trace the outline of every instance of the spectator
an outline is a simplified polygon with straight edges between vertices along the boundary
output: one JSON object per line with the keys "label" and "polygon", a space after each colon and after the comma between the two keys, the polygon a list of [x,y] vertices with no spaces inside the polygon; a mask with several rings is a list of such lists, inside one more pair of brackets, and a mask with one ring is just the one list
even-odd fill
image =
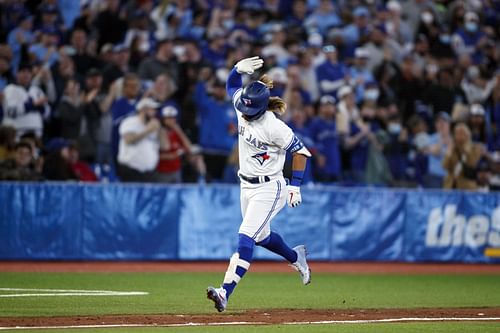
{"label": "spectator", "polygon": [[106,43],[116,44],[122,42],[128,27],[123,12],[120,11],[120,0],[106,0],[106,9],[99,13],[96,18],[95,25],[99,37],[98,42],[98,50]]}
{"label": "spectator", "polygon": [[75,65],[76,73],[83,77],[84,77],[90,68],[96,68],[100,67],[100,63],[97,58],[93,56],[88,53],[88,45],[87,34],[85,30],[81,29],[74,29],[71,34],[71,46],[73,47],[75,54],[71,56]]}
{"label": "spectator", "polygon": [[458,28],[453,37],[453,47],[457,56],[467,55],[471,58],[474,64],[479,64],[482,60],[482,50],[487,40],[484,32],[480,30],[479,17],[475,12],[467,12],[465,14],[463,27]]}
{"label": "spectator", "polygon": [[348,74],[347,69],[342,62],[338,62],[338,56],[336,47],[333,45],[328,45],[323,48],[323,52],[326,54],[326,58],[325,62],[320,65],[316,68],[316,76],[319,83],[319,91],[321,95],[328,94],[335,97],[337,90],[341,87],[346,84],[346,77]]}
{"label": "spectator", "polygon": [[11,158],[13,156],[16,136],[16,131],[14,127],[0,125],[0,162],[7,159]]}
{"label": "spectator", "polygon": [[367,66],[368,62],[369,54],[367,50],[363,48],[355,48],[355,55],[354,66],[351,67],[349,71],[350,80],[355,88],[356,101],[359,103],[363,98],[365,85],[376,82],[372,73]]}
{"label": "spectator", "polygon": [[435,124],[436,132],[429,137],[429,144],[423,148],[423,153],[428,156],[428,171],[424,178],[424,187],[429,188],[442,188],[443,180],[446,175],[446,172],[443,167],[443,162],[445,155],[452,143],[452,139],[450,129],[451,118],[447,112],[439,112],[436,117]]}
{"label": "spectator", "polygon": [[337,14],[336,10],[332,1],[328,0],[320,0],[319,5],[316,10],[307,16],[304,23],[305,27],[310,30],[318,30],[323,36],[330,28],[339,26],[342,22],[340,17]]}
{"label": "spectator", "polygon": [[80,181],[87,182],[96,182],[98,179],[96,175],[89,165],[89,164],[81,160],[80,159],[80,151],[78,146],[79,145],[71,141],[68,146],[68,160],[70,164],[71,168],[73,172]]}
{"label": "spectator", "polygon": [[[286,123],[293,131],[297,136],[311,152],[313,156],[314,160],[312,162],[316,164],[318,163],[317,158],[323,158],[322,164],[324,161],[324,156],[320,156],[317,151],[315,145],[312,135],[313,133],[310,128],[309,123],[308,115],[304,109],[300,108],[296,108],[292,109],[289,107],[287,111],[291,113],[290,120]],[[305,184],[313,182],[314,179],[313,174],[313,169],[314,167],[311,162],[307,162],[303,178],[303,183]],[[291,164],[292,159],[290,154],[287,154],[287,164],[284,165],[288,173],[290,173],[292,165]]]}
{"label": "spectator", "polygon": [[69,160],[69,155],[68,142],[62,138],[54,138],[49,141],[45,147],[47,154],[45,157],[43,168],[43,175],[46,180],[54,181],[78,180],[71,167]]}
{"label": "spectator", "polygon": [[[218,79],[210,81],[210,86],[206,87],[204,82],[200,81],[197,84],[194,98],[200,119],[200,137],[199,142],[203,150],[204,161],[207,167],[207,181],[222,180],[227,160],[236,142],[237,126],[236,114],[232,105],[226,98],[225,83]],[[211,96],[207,94],[207,90],[211,92]]]}
{"label": "spectator", "polygon": [[481,104],[471,104],[469,112],[467,122],[469,128],[472,136],[472,141],[474,142],[486,144],[486,148],[493,148],[493,140],[491,136],[491,130],[489,124],[486,120],[486,112],[484,108]]}
{"label": "spectator", "polygon": [[336,114],[336,123],[337,131],[340,135],[344,135],[349,134],[350,130],[350,125],[351,121],[359,121],[360,119],[359,111],[355,102],[355,98],[354,93],[351,87],[346,85],[340,88],[337,94],[340,101],[337,107],[338,111]]}
{"label": "spectator", "polygon": [[[120,138],[119,132],[118,130],[122,122],[126,117],[135,112],[139,96],[140,80],[135,74],[127,74],[123,80],[123,97],[117,99],[113,101],[110,112],[112,119],[111,146],[111,150],[112,160],[115,161],[118,154],[118,149]],[[116,97],[116,92],[112,92],[116,89],[115,85],[110,93],[111,94]]]}
{"label": "spectator", "polygon": [[13,57],[11,65],[13,72],[16,72],[19,64],[21,63],[23,52],[33,43],[34,39],[34,34],[32,33],[33,25],[33,16],[29,15],[29,13],[25,13],[20,19],[18,26],[12,30],[9,34],[7,40],[13,54]]}
{"label": "spectator", "polygon": [[199,147],[193,145],[187,137],[176,121],[177,113],[177,109],[171,106],[165,106],[161,111],[162,123],[162,127],[160,131],[160,158],[157,169],[159,176],[158,178],[160,182],[169,183],[179,183],[183,180],[182,173],[182,157],[186,155],[188,160],[194,165],[199,175],[200,179],[204,179],[206,171],[202,156],[201,157]]}
{"label": "spectator", "polygon": [[158,176],[155,171],[158,163],[160,146],[159,137],[160,123],[156,117],[156,110],[160,104],[149,98],[143,98],[137,104],[137,114],[130,116],[123,120],[119,127],[119,137],[120,135],[118,158],[118,175],[123,182],[158,182]]}
{"label": "spectator", "polygon": [[154,81],[158,75],[163,74],[168,74],[174,81],[177,85],[178,75],[177,64],[174,57],[173,50],[173,41],[169,39],[159,40],[156,46],[156,51],[154,56],[144,59],[139,66],[138,74],[142,79]]}
{"label": "spectator", "polygon": [[354,9],[353,14],[353,22],[343,28],[342,33],[342,37],[347,47],[351,50],[351,54],[354,49],[357,45],[362,44],[361,41],[368,35],[369,31],[369,24],[370,12],[366,7],[360,6]]}
{"label": "spectator", "polygon": [[126,75],[129,71],[130,50],[125,44],[119,44],[114,46],[112,50],[111,62],[106,65],[103,70],[103,78],[104,80],[103,85],[104,89],[109,89],[110,85],[118,79]]}
{"label": "spectator", "polygon": [[443,166],[447,172],[443,186],[446,189],[477,190],[477,166],[480,159],[484,156],[485,150],[483,145],[472,141],[470,130],[464,123],[458,123],[453,130],[454,136],[453,142],[450,146],[443,161]]}
{"label": "spectator", "polygon": [[29,131],[34,131],[38,137],[41,137],[43,132],[43,119],[49,116],[50,112],[50,108],[47,98],[44,93],[39,87],[32,85],[32,66],[25,64],[21,64],[16,74],[16,82],[8,85],[4,91],[3,109],[4,113],[3,124],[13,126],[16,130],[18,137]]}
{"label": "spectator", "polygon": [[451,113],[456,103],[465,103],[465,97],[462,92],[455,84],[453,80],[453,72],[449,69],[440,69],[437,76],[438,79],[437,83],[428,85],[425,89],[423,99],[436,113],[440,111]]}
{"label": "spectator", "polygon": [[57,111],[60,116],[61,124],[61,128],[60,133],[63,138],[69,140],[74,140],[78,139],[82,129],[83,109],[81,105],[80,85],[76,79],[71,79],[66,82],[66,87]]}
{"label": "spectator", "polygon": [[340,150],[339,152],[340,143],[339,136],[337,132],[336,117],[336,110],[335,99],[329,95],[325,95],[320,98],[318,109],[318,116],[311,120],[309,130],[318,153],[315,157],[314,178],[321,182],[333,182],[339,180],[342,172],[341,167]]}
{"label": "spectator", "polygon": [[41,179],[40,175],[35,171],[32,156],[32,148],[30,144],[26,142],[21,141],[15,145],[14,152],[14,158],[6,160],[0,163],[0,180],[30,181],[35,181]]}
{"label": "spectator", "polygon": [[407,129],[403,126],[401,117],[398,112],[391,113],[387,119],[386,130],[388,137],[387,143],[384,146],[383,151],[388,163],[393,180],[393,185],[405,184],[407,179],[408,159],[408,155],[410,148]]}
{"label": "spectator", "polygon": [[32,56],[33,60],[37,61],[43,64],[47,64],[49,67],[55,64],[59,58],[59,55],[57,51],[57,48],[59,40],[58,31],[54,28],[47,27],[41,30],[41,36],[40,43],[34,44],[29,47],[29,52]]}

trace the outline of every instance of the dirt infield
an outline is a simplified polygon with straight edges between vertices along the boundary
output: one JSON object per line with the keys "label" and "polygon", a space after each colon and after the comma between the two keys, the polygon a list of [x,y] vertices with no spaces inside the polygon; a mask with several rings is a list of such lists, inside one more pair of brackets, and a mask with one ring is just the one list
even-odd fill
{"label": "dirt infield", "polygon": [[466,319],[470,321],[488,319],[492,321],[500,322],[500,308],[474,308],[468,309],[460,308],[458,309],[389,309],[367,310],[300,310],[284,309],[263,311],[259,310],[250,310],[236,313],[230,312],[222,314],[204,315],[126,315],[104,316],[56,317],[10,317],[0,317],[0,327],[51,327],[91,325],[96,327],[114,325],[133,326],[137,325],[142,326],[183,326],[201,326],[205,324],[275,324],[287,324],[294,323],[299,324],[341,322],[382,321],[389,321],[393,318],[403,322],[416,321],[420,319],[427,321],[458,321]]}
{"label": "dirt infield", "polygon": [[[119,272],[224,272],[227,267],[227,261],[211,262],[163,262],[159,261],[153,262],[18,262],[0,261],[0,272]],[[476,274],[500,274],[500,264],[461,264],[439,263],[401,263],[369,262],[310,262],[312,272],[320,273],[387,274]],[[252,262],[251,272],[290,272],[290,268],[284,262],[264,261]]]}

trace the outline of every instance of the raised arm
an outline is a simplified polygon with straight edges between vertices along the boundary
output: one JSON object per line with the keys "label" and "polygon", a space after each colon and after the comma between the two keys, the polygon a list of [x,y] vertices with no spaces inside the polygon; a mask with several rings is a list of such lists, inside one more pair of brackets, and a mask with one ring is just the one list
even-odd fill
{"label": "raised arm", "polygon": [[242,79],[241,74],[237,73],[236,67],[234,67],[229,74],[226,84],[226,90],[228,94],[231,98],[233,97],[236,91],[242,87]]}
{"label": "raised arm", "polygon": [[242,81],[241,74],[245,73],[248,74],[253,74],[255,70],[261,68],[263,65],[263,60],[258,57],[259,56],[254,56],[254,57],[242,59],[237,63],[230,73],[227,80],[226,88],[228,95],[232,98],[234,94],[238,89],[242,88]]}

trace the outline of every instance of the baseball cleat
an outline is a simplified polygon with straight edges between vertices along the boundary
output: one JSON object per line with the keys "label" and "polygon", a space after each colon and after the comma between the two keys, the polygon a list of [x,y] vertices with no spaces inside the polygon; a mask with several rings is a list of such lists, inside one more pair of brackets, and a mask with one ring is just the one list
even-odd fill
{"label": "baseball cleat", "polygon": [[218,311],[219,312],[223,312],[226,308],[227,304],[226,291],[224,288],[215,288],[211,286],[207,288],[207,298],[211,300],[215,303],[215,307]]}
{"label": "baseball cleat", "polygon": [[304,245],[299,245],[293,248],[293,249],[297,254],[297,261],[289,265],[299,272],[301,276],[303,284],[306,285],[310,283],[311,281],[311,271],[307,263],[306,258],[307,253]]}

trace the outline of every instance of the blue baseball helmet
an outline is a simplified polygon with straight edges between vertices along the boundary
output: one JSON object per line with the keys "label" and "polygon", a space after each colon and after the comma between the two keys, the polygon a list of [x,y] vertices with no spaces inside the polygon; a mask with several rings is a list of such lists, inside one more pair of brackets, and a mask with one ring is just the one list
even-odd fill
{"label": "blue baseball helmet", "polygon": [[254,117],[261,114],[267,110],[268,103],[270,95],[270,92],[268,88],[264,83],[259,81],[256,81],[251,83],[244,88],[243,89],[239,99],[235,102],[236,109],[243,113],[245,115],[249,117]]}

